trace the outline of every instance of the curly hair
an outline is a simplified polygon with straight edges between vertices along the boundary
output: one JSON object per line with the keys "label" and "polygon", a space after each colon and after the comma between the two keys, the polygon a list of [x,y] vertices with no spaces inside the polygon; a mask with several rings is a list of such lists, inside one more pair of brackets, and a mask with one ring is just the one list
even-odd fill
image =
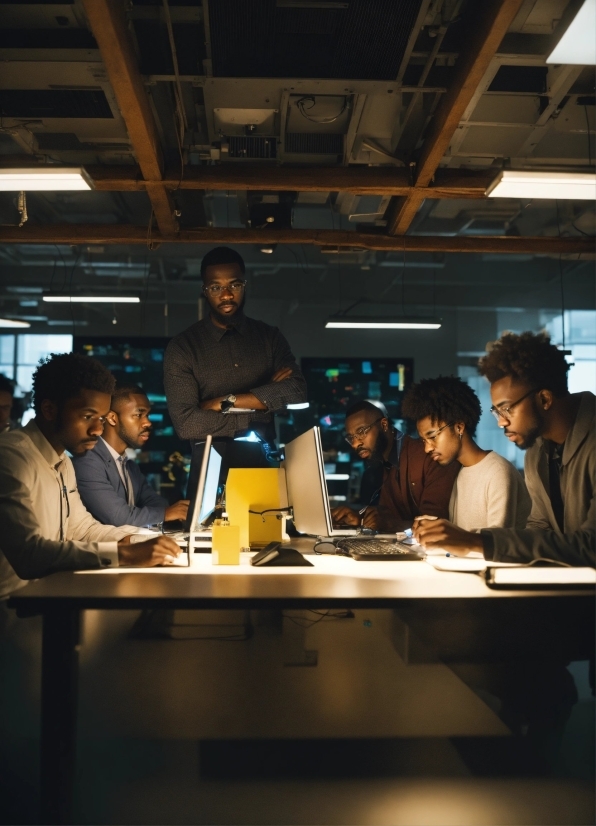
{"label": "curly hair", "polygon": [[547,389],[553,392],[555,396],[560,397],[568,394],[567,374],[570,366],[567,362],[562,351],[552,344],[549,335],[545,332],[535,334],[529,331],[518,334],[506,332],[496,341],[487,343],[487,354],[480,359],[478,365],[479,373],[487,378],[491,384],[507,376],[518,382],[540,389]]}
{"label": "curly hair", "polygon": [[402,404],[402,414],[415,422],[428,416],[433,423],[443,422],[447,424],[453,424],[457,422],[463,422],[470,435],[474,435],[481,415],[481,405],[477,396],[470,386],[459,378],[454,376],[441,376],[433,379],[425,379],[414,385],[407,391]]}
{"label": "curly hair", "polygon": [[45,359],[41,359],[33,377],[33,402],[36,413],[40,412],[41,404],[45,399],[52,400],[61,410],[66,401],[79,395],[82,390],[91,390],[112,395],[115,388],[115,379],[109,370],[97,360],[81,354],[69,353],[51,354]]}

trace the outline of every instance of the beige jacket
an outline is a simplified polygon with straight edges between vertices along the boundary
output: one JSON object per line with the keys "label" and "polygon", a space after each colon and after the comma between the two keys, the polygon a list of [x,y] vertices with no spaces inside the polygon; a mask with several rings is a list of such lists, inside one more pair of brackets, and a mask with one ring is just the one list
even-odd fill
{"label": "beige jacket", "polygon": [[527,451],[525,459],[525,481],[532,500],[532,509],[525,530],[497,529],[482,532],[485,545],[484,556],[495,561],[512,562],[527,562],[537,558],[548,558],[580,566],[596,566],[595,535],[596,519],[596,469],[595,396],[590,391],[573,395],[580,400],[576,419],[564,443],[560,479],[564,510],[564,532],[560,531],[550,502],[548,459],[547,452],[541,438]]}
{"label": "beige jacket", "polygon": [[138,531],[134,526],[115,527],[103,525],[95,520],[86,510],[79,496],[74,469],[70,459],[66,454],[58,455],[33,420],[21,430],[14,430],[0,436],[0,598],[25,584],[24,580],[40,577],[58,570],[94,568],[118,565],[117,540]]}

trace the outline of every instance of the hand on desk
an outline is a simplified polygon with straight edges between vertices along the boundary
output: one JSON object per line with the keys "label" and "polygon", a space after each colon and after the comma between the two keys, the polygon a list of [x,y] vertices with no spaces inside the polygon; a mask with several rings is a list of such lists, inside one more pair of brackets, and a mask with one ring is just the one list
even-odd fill
{"label": "hand on desk", "polygon": [[373,507],[368,507],[362,516],[348,506],[340,506],[331,510],[332,519],[334,524],[348,525],[353,526],[360,526],[376,530],[378,513],[377,508]]}
{"label": "hand on desk", "polygon": [[423,516],[415,518],[413,526],[413,532],[415,540],[424,547],[429,549],[437,547],[459,556],[464,556],[473,551],[484,551],[480,534],[465,531],[445,519],[439,519],[434,516]]}
{"label": "hand on desk", "polygon": [[185,520],[187,516],[187,513],[190,502],[189,500],[181,500],[166,508],[165,512],[164,521]]}
{"label": "hand on desk", "polygon": [[144,567],[153,567],[161,565],[171,565],[180,554],[180,548],[174,540],[164,534],[140,543],[130,544],[130,537],[126,537],[118,542],[118,550],[119,564],[123,566]]}

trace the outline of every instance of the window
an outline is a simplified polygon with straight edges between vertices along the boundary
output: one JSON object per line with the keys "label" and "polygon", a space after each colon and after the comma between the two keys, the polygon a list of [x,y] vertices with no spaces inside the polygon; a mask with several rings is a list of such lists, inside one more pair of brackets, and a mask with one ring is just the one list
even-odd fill
{"label": "window", "polygon": [[19,390],[23,393],[31,392],[32,386],[32,377],[40,360],[45,358],[52,353],[63,353],[72,351],[72,335],[55,335],[22,334],[17,336],[16,380]]}

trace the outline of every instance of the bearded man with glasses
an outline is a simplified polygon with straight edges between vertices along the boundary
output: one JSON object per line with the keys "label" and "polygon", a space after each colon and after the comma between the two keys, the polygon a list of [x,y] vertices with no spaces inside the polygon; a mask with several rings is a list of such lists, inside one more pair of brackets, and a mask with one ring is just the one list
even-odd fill
{"label": "bearded man with glasses", "polygon": [[366,505],[359,513],[344,505],[332,510],[334,524],[360,525],[386,532],[401,531],[411,527],[415,518],[426,513],[439,517],[447,517],[450,496],[459,465],[441,467],[425,454],[423,443],[418,439],[413,439],[397,430],[386,415],[369,401],[361,401],[350,406],[346,412],[345,433],[346,440],[357,454],[366,464],[365,478],[368,482],[365,495]]}
{"label": "bearded man with glasses", "polygon": [[440,547],[461,556],[480,550],[488,560],[503,562],[529,562],[546,559],[576,566],[596,566],[596,503],[595,499],[596,477],[595,396],[592,392],[569,393],[567,379],[569,367],[563,352],[550,342],[548,335],[525,332],[519,335],[508,333],[489,345],[487,355],[480,359],[479,371],[491,384],[492,411],[506,438],[527,452],[525,458],[525,481],[532,500],[532,509],[525,529],[504,528],[484,529],[477,533],[469,533],[442,520],[423,522],[416,532],[418,540],[427,547]]}
{"label": "bearded man with glasses", "polygon": [[[273,413],[289,404],[306,402],[306,383],[286,340],[277,328],[245,316],[243,310],[246,298],[245,264],[241,256],[231,248],[217,247],[205,255],[201,264],[203,292],[209,311],[208,316],[171,340],[166,351],[164,361],[164,383],[171,419],[180,438],[198,441],[208,436],[234,438],[255,431],[266,444],[273,445],[275,440]],[[238,409],[249,412],[234,413]]]}

